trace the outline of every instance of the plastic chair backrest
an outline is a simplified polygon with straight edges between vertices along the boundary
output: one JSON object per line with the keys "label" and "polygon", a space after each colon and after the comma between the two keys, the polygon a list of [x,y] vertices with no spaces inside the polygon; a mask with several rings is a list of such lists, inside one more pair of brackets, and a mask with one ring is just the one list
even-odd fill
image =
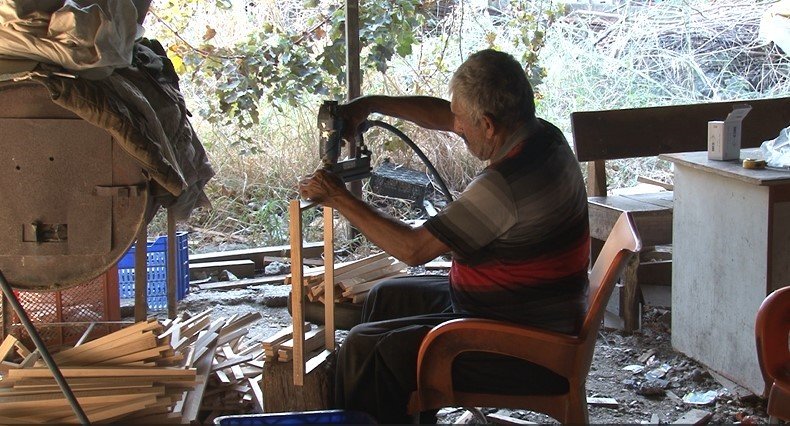
{"label": "plastic chair backrest", "polygon": [[790,353],[788,349],[790,326],[790,285],[776,290],[765,298],[758,310],[755,323],[755,331],[758,359],[765,383],[765,390],[764,395],[768,396],[771,386],[778,377],[782,377],[782,371],[790,365]]}

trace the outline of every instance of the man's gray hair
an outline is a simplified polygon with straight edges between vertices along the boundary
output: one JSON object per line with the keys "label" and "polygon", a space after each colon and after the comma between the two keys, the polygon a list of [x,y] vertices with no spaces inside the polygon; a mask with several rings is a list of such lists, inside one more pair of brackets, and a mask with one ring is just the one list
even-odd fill
{"label": "man's gray hair", "polygon": [[509,54],[491,49],[487,49],[472,54],[455,72],[449,84],[449,91],[453,98],[464,104],[474,120],[478,120],[485,114],[491,115],[495,122],[504,123],[509,126],[515,123],[532,120],[535,116],[534,94],[531,86],[521,65],[514,57]]}

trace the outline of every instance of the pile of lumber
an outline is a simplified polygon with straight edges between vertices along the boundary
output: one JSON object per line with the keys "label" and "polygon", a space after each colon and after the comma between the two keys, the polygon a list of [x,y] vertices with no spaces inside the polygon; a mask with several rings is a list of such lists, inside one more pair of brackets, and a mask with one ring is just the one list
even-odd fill
{"label": "pile of lumber", "polygon": [[[259,385],[263,369],[263,349],[258,341],[247,336],[247,327],[261,317],[258,313],[211,320],[211,309],[193,316],[183,315],[173,320],[160,321],[155,319],[143,321],[91,341],[83,342],[84,337],[73,347],[53,353],[53,359],[63,374],[90,422],[104,422],[119,421],[142,424],[187,423],[197,420],[202,409],[214,416],[243,412],[262,412],[262,396]],[[49,369],[40,358],[37,350],[31,351],[9,334],[0,346],[0,370],[3,376],[0,382],[0,423],[73,423],[77,421],[72,409]]]}
{"label": "pile of lumber", "polygon": [[[334,268],[335,302],[341,302],[360,303],[364,301],[368,291],[374,286],[383,280],[406,274],[405,270],[407,265],[383,252],[360,260],[337,264]],[[305,268],[303,277],[304,292],[309,301],[316,301],[325,302],[324,293],[325,288],[324,273],[325,267],[317,267],[315,268]],[[286,279],[286,283],[291,283],[291,274]]]}
{"label": "pile of lumber", "polygon": [[[92,341],[53,354],[53,358],[63,374],[90,422],[112,421],[132,415],[145,416],[169,412],[183,395],[193,389],[197,381],[195,369],[176,366],[183,358],[175,353],[168,337],[159,338],[163,330],[163,325],[154,319],[136,324]],[[39,357],[38,351],[30,351],[10,335],[2,343],[4,376],[0,384],[0,418],[3,423],[73,423],[77,421],[70,404],[55,381],[50,370]],[[14,363],[5,359],[16,355],[24,357],[20,363]]]}
{"label": "pile of lumber", "polygon": [[263,351],[259,336],[250,337],[247,333],[249,326],[261,318],[260,313],[256,312],[237,317],[231,317],[224,320],[225,324],[218,329],[216,346],[207,379],[206,389],[201,398],[200,410],[208,413],[208,417],[212,418],[222,415],[245,413],[263,413],[263,398],[260,386],[263,370]]}
{"label": "pile of lumber", "polygon": [[[294,344],[293,335],[293,326],[288,326],[277,333],[263,340],[262,345],[266,361],[273,361],[288,362],[293,360],[293,348]],[[304,337],[305,341],[303,350],[306,355],[312,352],[318,351],[324,348],[325,340],[324,326],[319,326],[313,329],[310,323],[305,322],[303,329],[305,333]]]}

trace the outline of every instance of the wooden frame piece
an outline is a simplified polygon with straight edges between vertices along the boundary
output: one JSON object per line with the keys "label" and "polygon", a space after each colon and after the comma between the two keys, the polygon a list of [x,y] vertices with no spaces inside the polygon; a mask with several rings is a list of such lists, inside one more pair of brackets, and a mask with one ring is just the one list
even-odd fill
{"label": "wooden frame piece", "polygon": [[[302,212],[308,208],[314,207],[314,203],[307,203],[297,199],[290,202],[289,207],[290,223],[289,227],[291,250],[291,280],[292,292],[291,296],[292,310],[293,349],[292,353],[293,365],[293,381],[296,386],[304,386],[304,376],[321,363],[317,362],[306,362],[305,357],[304,296],[304,263],[302,249]],[[326,300],[324,312],[324,342],[325,350],[322,354],[329,353],[335,349],[334,302],[334,280],[335,274],[333,249],[334,251],[334,210],[330,207],[323,207],[324,221],[324,269],[323,273],[325,285],[324,289]]]}

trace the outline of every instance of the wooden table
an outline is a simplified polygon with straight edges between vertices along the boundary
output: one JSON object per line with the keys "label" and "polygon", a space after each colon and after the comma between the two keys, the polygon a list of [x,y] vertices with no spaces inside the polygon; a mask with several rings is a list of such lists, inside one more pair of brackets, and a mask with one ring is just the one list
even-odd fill
{"label": "wooden table", "polygon": [[[740,161],[716,161],[707,159],[707,151],[660,155],[662,159],[674,162],[675,168],[673,234],[672,310],[672,343],[675,348],[755,393],[760,394],[764,386],[756,354],[754,327],[756,313],[763,299],[773,290],[790,284],[790,172],[770,169],[752,170],[743,168]],[[757,150],[742,150],[741,158],[754,157]]]}

